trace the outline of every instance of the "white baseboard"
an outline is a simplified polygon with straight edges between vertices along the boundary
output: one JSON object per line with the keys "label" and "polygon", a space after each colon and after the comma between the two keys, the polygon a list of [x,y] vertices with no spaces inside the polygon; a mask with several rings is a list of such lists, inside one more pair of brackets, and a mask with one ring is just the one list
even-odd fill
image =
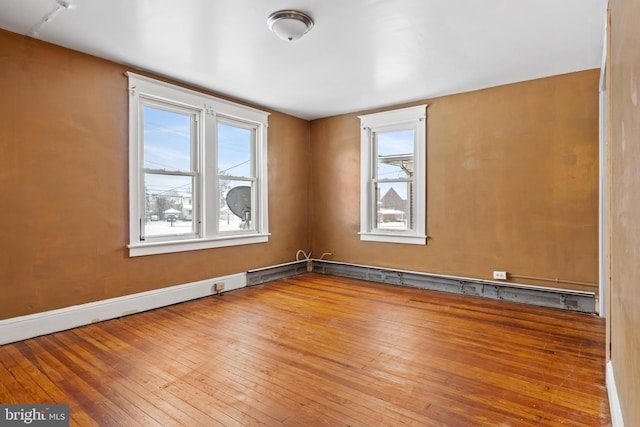
{"label": "white baseboard", "polygon": [[612,363],[610,360],[606,365],[606,382],[608,393],[609,401],[612,423],[612,427],[624,427],[624,423],[621,410],[620,403],[615,381]]}
{"label": "white baseboard", "polygon": [[0,320],[0,345],[23,340],[97,322],[111,319],[215,294],[214,284],[224,282],[224,292],[247,286],[246,273],[232,275],[209,279],[105,300],[84,304],[23,316],[8,319]]}

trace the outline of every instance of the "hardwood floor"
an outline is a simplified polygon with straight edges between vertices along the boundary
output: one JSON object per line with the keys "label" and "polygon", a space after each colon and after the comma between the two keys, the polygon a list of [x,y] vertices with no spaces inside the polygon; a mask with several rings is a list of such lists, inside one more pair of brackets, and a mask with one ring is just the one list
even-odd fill
{"label": "hardwood floor", "polygon": [[72,425],[133,426],[137,425],[238,426],[595,426],[611,426],[604,375],[604,320],[595,316],[312,274],[171,306],[0,347],[0,403],[70,403]]}

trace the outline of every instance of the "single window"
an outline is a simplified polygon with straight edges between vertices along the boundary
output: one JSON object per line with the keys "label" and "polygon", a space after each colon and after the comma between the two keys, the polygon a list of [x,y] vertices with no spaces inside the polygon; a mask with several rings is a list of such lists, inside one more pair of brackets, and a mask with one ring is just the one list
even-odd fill
{"label": "single window", "polygon": [[398,243],[426,244],[426,199],[426,105],[420,106],[360,116],[361,124],[361,240]]}
{"label": "single window", "polygon": [[219,208],[219,228],[221,232],[235,232],[239,229],[249,231],[255,230],[256,224],[255,206],[256,180],[254,164],[254,152],[255,128],[241,123],[229,121],[220,121],[218,125],[218,171],[220,203]]}
{"label": "single window", "polygon": [[198,215],[194,220],[191,198],[198,176],[196,150],[199,141],[196,127],[198,112],[193,110],[185,109],[143,100],[142,105],[143,127],[143,155],[144,219],[141,230],[141,239],[156,238],[164,238],[168,239],[179,236],[197,236]]}
{"label": "single window", "polygon": [[134,256],[264,242],[268,240],[267,197],[267,113],[144,77],[129,73],[130,109],[130,256]]}

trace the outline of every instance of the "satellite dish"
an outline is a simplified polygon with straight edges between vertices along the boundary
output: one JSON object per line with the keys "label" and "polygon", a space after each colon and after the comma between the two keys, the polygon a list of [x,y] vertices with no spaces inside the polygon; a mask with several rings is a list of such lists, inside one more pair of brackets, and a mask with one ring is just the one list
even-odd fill
{"label": "satellite dish", "polygon": [[226,201],[229,208],[232,212],[242,220],[241,227],[243,229],[248,227],[251,219],[251,187],[247,186],[238,186],[229,190],[226,197]]}

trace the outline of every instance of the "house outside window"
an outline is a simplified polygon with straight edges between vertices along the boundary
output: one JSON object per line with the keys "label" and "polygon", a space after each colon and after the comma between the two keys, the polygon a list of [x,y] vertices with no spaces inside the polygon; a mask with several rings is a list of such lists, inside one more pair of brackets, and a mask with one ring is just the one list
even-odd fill
{"label": "house outside window", "polygon": [[129,72],[130,109],[130,256],[148,255],[235,245],[259,243],[268,241],[267,195],[267,126],[268,113],[134,74]]}
{"label": "house outside window", "polygon": [[426,244],[426,105],[412,107],[360,116],[361,124],[361,223],[360,238],[364,241],[417,244]]}

